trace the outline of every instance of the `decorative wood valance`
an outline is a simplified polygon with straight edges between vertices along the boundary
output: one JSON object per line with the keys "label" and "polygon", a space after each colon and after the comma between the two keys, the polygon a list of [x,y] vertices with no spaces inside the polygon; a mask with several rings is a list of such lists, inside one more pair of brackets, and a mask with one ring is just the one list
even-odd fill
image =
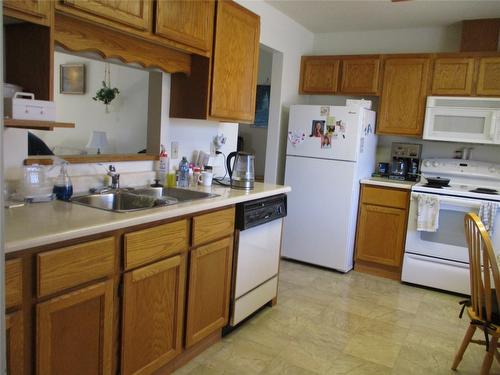
{"label": "decorative wood valance", "polygon": [[[71,164],[92,163],[119,162],[140,161],[153,161],[159,159],[159,155],[143,154],[101,154],[97,155],[57,155],[57,157],[65,160]],[[24,160],[24,165],[31,165],[35,164],[46,165],[53,165],[53,156],[30,156]]]}
{"label": "decorative wood valance", "polygon": [[191,70],[191,55],[165,47],[148,41],[91,23],[87,22],[61,14],[56,13],[55,22],[55,30],[54,37],[55,43],[72,52],[95,52],[105,58],[115,58],[127,63],[136,63],[146,68],[157,68],[168,73],[183,73],[190,74]]}

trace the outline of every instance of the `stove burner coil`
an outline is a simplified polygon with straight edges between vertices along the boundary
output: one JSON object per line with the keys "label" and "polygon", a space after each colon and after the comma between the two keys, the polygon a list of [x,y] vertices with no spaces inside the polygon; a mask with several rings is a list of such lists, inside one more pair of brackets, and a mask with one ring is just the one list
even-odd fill
{"label": "stove burner coil", "polygon": [[472,190],[469,190],[470,192],[486,194],[494,195],[498,195],[499,193],[497,190],[488,188],[479,188],[481,187]]}

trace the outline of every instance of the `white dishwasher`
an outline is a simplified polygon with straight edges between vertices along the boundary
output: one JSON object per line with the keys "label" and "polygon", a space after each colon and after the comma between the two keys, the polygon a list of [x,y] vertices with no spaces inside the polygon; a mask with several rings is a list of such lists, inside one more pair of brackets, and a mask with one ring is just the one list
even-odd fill
{"label": "white dishwasher", "polygon": [[277,295],[278,276],[283,219],[286,215],[286,195],[279,195],[242,203],[236,206],[236,248],[234,262],[235,275],[233,280],[230,327],[236,325],[261,307],[274,299]]}

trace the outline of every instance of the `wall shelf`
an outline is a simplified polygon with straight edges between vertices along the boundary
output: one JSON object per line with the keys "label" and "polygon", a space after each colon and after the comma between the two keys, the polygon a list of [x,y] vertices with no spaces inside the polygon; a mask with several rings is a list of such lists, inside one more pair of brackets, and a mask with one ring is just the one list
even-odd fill
{"label": "wall shelf", "polygon": [[[71,164],[90,163],[120,162],[139,161],[152,161],[159,160],[159,155],[143,154],[101,154],[97,155],[93,155],[57,155],[57,157],[65,160]],[[41,165],[52,165],[53,161],[52,156],[30,156],[24,160],[24,165],[40,164]]]}
{"label": "wall shelf", "polygon": [[46,130],[52,130],[55,128],[74,128],[76,124],[72,123],[68,123],[51,121],[25,120],[21,120],[8,118],[4,118],[4,127],[19,128],[23,129]]}

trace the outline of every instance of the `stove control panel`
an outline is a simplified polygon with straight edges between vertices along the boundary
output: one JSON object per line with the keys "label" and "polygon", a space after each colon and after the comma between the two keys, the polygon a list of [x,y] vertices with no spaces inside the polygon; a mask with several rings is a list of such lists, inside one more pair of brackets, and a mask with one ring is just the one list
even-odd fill
{"label": "stove control panel", "polygon": [[500,164],[495,164],[487,162],[476,161],[457,159],[439,159],[426,159],[422,161],[421,173],[425,176],[427,174],[434,176],[458,176],[473,179],[489,179],[500,180]]}

